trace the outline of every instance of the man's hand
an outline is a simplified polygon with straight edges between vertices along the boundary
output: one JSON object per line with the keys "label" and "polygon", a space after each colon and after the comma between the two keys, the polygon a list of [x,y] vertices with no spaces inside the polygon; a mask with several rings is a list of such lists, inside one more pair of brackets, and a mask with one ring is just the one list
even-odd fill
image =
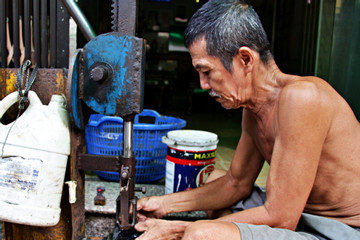
{"label": "man's hand", "polygon": [[191,222],[177,221],[170,221],[158,219],[149,219],[147,220],[139,223],[135,225],[135,229],[140,232],[144,232],[141,236],[136,239],[140,240],[174,240],[181,239],[184,233],[185,229],[190,223]]}
{"label": "man's hand", "polygon": [[138,217],[139,221],[144,221],[149,218],[161,218],[167,215],[166,207],[161,197],[155,196],[151,196],[153,197],[148,197],[142,198],[138,201],[137,205]]}

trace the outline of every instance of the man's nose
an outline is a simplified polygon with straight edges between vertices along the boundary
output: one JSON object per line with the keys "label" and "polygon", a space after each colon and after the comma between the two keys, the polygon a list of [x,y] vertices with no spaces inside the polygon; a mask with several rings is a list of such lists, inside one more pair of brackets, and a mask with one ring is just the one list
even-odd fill
{"label": "man's nose", "polygon": [[203,90],[207,90],[212,88],[210,86],[207,79],[200,74],[200,85]]}

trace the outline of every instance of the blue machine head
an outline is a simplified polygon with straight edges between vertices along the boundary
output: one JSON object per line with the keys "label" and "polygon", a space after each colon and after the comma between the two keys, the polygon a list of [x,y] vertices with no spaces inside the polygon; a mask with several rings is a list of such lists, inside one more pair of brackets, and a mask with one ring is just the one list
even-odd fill
{"label": "blue machine head", "polygon": [[122,35],[116,32],[106,33],[93,39],[83,47],[84,71],[83,100],[86,104],[96,112],[106,115],[114,115],[123,117],[140,113],[143,108],[144,77],[145,51],[145,43],[143,39],[128,35]]}

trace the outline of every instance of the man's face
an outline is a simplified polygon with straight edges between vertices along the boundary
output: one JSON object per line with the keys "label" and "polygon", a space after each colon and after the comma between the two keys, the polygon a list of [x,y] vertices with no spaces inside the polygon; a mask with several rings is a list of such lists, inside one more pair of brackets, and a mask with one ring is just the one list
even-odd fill
{"label": "man's face", "polygon": [[240,89],[236,85],[234,74],[229,73],[218,58],[208,55],[206,51],[206,41],[203,39],[195,42],[190,46],[189,51],[191,55],[192,59],[192,63],[195,69],[199,72],[200,78],[200,82],[201,88],[205,90],[209,90],[210,96],[214,97],[216,101],[220,103],[224,108],[229,109],[241,107],[238,105],[237,90]]}

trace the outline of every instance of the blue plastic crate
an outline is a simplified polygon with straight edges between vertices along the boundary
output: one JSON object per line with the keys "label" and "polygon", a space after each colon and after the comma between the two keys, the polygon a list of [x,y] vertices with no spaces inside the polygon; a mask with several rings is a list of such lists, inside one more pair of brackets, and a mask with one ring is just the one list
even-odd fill
{"label": "blue plastic crate", "polygon": [[[165,172],[167,145],[161,142],[162,137],[166,135],[168,131],[177,130],[185,127],[186,121],[182,119],[168,116],[163,116],[153,110],[145,109],[140,114],[135,115],[133,130],[133,149],[136,161],[136,167],[135,182],[140,183],[146,183],[156,181],[161,179],[165,176]],[[101,155],[113,155],[118,156],[122,155],[123,129],[123,119],[120,117],[112,117],[99,114],[92,114],[85,128],[85,141],[88,154]],[[110,181],[119,181],[119,172],[97,171],[93,171],[101,178]],[[143,118],[149,119],[151,123],[144,123]]]}

